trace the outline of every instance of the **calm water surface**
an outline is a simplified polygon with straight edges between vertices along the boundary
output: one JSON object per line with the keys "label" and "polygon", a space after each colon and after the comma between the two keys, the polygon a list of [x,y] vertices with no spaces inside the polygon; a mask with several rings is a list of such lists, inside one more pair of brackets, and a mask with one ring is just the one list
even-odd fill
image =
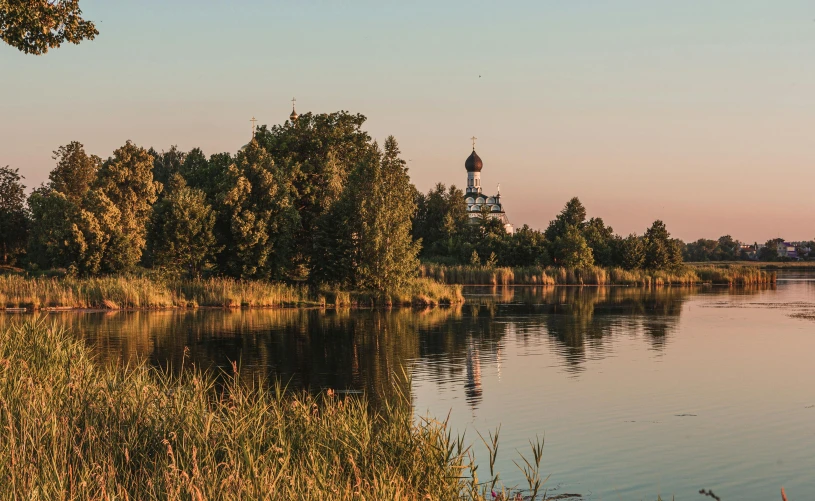
{"label": "calm water surface", "polygon": [[[464,307],[423,311],[316,310],[75,313],[54,314],[54,319],[71,325],[106,362],[121,363],[140,359],[177,370],[183,363],[228,369],[236,359],[246,374],[280,378],[297,387],[367,391],[374,405],[393,396],[395,386],[411,393],[417,414],[448,415],[455,431],[466,432],[471,442],[501,424],[498,469],[507,485],[519,484],[522,478],[513,464],[515,449],[528,450],[527,439],[546,434],[542,471],[552,494],[578,493],[588,499],[656,499],[656,495],[699,500],[698,489],[711,488],[724,499],[777,499],[782,484],[792,499],[815,499],[815,274],[785,273],[774,289],[677,288],[652,291],[633,288],[467,288]],[[402,367],[413,377],[410,389],[402,376]],[[485,463],[485,450],[476,443],[476,451]]]}

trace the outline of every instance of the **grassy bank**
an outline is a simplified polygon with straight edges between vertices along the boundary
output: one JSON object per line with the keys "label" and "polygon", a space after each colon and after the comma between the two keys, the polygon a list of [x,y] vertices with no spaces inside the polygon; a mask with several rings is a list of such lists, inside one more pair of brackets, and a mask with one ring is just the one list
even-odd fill
{"label": "grassy bank", "polygon": [[733,267],[731,266],[749,267],[753,267],[770,270],[803,269],[815,269],[815,261],[799,261],[777,262],[751,261],[711,261],[709,262],[695,262],[686,264],[693,266]]}
{"label": "grassy bank", "polygon": [[84,309],[92,308],[115,309],[146,309],[204,307],[238,308],[243,307],[288,307],[334,305],[340,306],[361,305],[426,305],[451,304],[463,301],[460,287],[445,285],[426,279],[417,279],[404,291],[389,295],[352,292],[327,292],[313,293],[307,286],[259,281],[244,281],[225,278],[215,278],[203,280],[175,280],[165,281],[133,276],[88,278],[82,279],[68,277],[54,278],[32,278],[19,275],[0,275],[0,308],[24,308],[33,310],[49,308]]}
{"label": "grassy bank", "polygon": [[[317,396],[288,392],[226,374],[222,385],[215,386],[213,376],[188,370],[177,379],[145,366],[126,368],[96,365],[82,343],[40,319],[0,329],[0,478],[5,499],[439,499],[483,500],[494,485],[474,482],[470,451],[449,433],[445,424],[431,419],[414,420],[408,397],[379,411],[372,411],[362,397],[338,397],[329,391]],[[533,485],[541,479],[536,469],[529,467],[527,475]],[[539,466],[540,444],[531,462]]]}
{"label": "grassy bank", "polygon": [[426,264],[421,267],[421,276],[449,284],[478,285],[623,285],[649,287],[656,286],[686,286],[707,283],[725,285],[748,285],[773,284],[776,280],[776,274],[753,267],[743,266],[686,266],[674,271],[625,270],[620,268],[611,268],[591,267],[579,269],[556,267],[487,267],[462,265],[452,266]]}

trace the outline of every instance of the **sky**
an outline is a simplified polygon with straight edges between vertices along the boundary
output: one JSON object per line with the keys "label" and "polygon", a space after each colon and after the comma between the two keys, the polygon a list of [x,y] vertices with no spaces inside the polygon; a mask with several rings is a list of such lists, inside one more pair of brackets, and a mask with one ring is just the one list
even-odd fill
{"label": "sky", "polygon": [[471,150],[471,135],[484,165],[481,185],[490,193],[498,185],[511,223],[543,229],[573,195],[582,199],[590,217],[602,217],[618,234],[641,233],[657,218],[665,221],[672,235],[687,241],[729,234],[748,243],[778,237],[794,240],[815,239],[815,3],[801,0],[656,1],[652,0],[418,1],[413,2],[208,0],[139,1],[79,0],[86,17],[96,22],[100,35],[93,41],[66,45],[43,56],[26,55],[0,43],[0,164],[19,168],[30,188],[43,182],[54,165],[51,151],[75,139],[104,159],[127,140],[158,150],[200,147],[208,154],[238,150],[250,138],[252,116],[267,125],[286,121],[295,96],[298,112],[350,111],[367,115],[366,130],[380,142],[390,134],[396,136],[416,187],[425,192],[438,183],[466,186],[465,160]]}

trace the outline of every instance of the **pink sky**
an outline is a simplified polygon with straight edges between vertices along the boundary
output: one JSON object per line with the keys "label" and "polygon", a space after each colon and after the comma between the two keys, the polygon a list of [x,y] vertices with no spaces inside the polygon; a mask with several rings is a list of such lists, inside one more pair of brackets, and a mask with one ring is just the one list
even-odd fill
{"label": "pink sky", "polygon": [[75,139],[103,158],[127,140],[158,149],[202,147],[206,153],[235,151],[247,141],[251,116],[267,124],[282,122],[289,114],[291,96],[298,98],[298,111],[330,112],[342,109],[366,114],[370,133],[381,141],[390,133],[397,137],[417,187],[425,192],[437,182],[464,186],[471,136],[478,136],[477,150],[484,161],[481,184],[490,192],[500,182],[504,205],[513,224],[544,228],[571,196],[579,196],[592,216],[600,216],[619,233],[642,232],[654,219],[664,219],[673,235],[688,241],[727,234],[750,243],[779,236],[792,241],[815,238],[815,144],[811,135],[815,118],[815,9],[809,2],[688,2],[658,5],[642,0],[590,3],[513,2],[505,5],[425,2],[374,7],[366,2],[285,6],[248,1],[235,7],[212,1],[188,6],[150,0],[136,5],[83,0],[85,14],[100,22],[101,35],[95,41],[62,48],[43,57],[27,56],[1,45],[0,55],[0,164],[20,168],[30,187],[43,182],[52,166],[51,151]]}

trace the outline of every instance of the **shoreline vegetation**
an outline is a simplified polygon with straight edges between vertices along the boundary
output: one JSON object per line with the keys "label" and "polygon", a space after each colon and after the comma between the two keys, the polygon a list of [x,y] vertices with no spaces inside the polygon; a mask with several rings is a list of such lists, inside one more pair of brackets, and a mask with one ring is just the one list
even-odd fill
{"label": "shoreline vegetation", "polygon": [[587,267],[583,268],[541,267],[490,267],[486,266],[425,264],[420,267],[420,277],[410,281],[398,291],[387,294],[361,291],[342,291],[323,287],[314,288],[301,284],[220,278],[186,280],[182,279],[161,279],[127,275],[89,278],[61,277],[28,277],[16,274],[0,275],[0,310],[147,309],[195,308],[203,307],[232,308],[375,307],[380,306],[431,307],[464,303],[462,285],[620,286],[648,287],[710,285],[771,285],[776,283],[777,272],[762,270],[755,266],[729,265],[685,265],[674,271],[625,270],[620,268]]}
{"label": "shoreline vegetation", "polygon": [[324,288],[311,288],[305,285],[278,283],[259,280],[239,280],[228,278],[215,278],[195,280],[164,280],[133,276],[114,276],[89,278],[55,277],[51,278],[41,277],[34,278],[8,274],[0,276],[0,309],[20,309],[33,310],[56,309],[62,310],[79,309],[158,309],[212,307],[223,308],[261,308],[406,306],[425,307],[456,304],[464,301],[460,286],[442,284],[432,280],[419,278],[412,280],[395,292],[385,293],[359,291],[340,291]]}
{"label": "shoreline vegetation", "polygon": [[507,491],[492,472],[498,434],[490,435],[490,477],[479,482],[472,449],[450,432],[447,422],[429,418],[414,418],[409,395],[403,394],[380,410],[370,409],[364,396],[338,395],[329,388],[315,395],[239,378],[237,366],[219,376],[190,367],[177,377],[144,364],[133,367],[110,366],[96,363],[84,343],[72,337],[69,332],[39,318],[0,329],[0,419],[4,424],[0,433],[0,477],[4,482],[6,495],[15,498],[74,499],[426,499],[483,501],[488,499],[533,499],[544,493],[539,472],[543,441],[529,441],[533,451],[525,451],[518,461],[529,485],[528,489]]}
{"label": "shoreline vegetation", "polygon": [[706,284],[719,285],[771,285],[776,283],[777,275],[774,271],[766,271],[753,267],[735,265],[723,266],[700,266],[684,265],[674,270],[627,270],[620,268],[607,268],[592,266],[581,268],[547,267],[538,266],[520,267],[489,267],[483,266],[423,264],[420,269],[420,276],[432,279],[441,283],[467,285],[586,285],[597,286],[616,285],[646,287],[677,286],[689,286]]}

